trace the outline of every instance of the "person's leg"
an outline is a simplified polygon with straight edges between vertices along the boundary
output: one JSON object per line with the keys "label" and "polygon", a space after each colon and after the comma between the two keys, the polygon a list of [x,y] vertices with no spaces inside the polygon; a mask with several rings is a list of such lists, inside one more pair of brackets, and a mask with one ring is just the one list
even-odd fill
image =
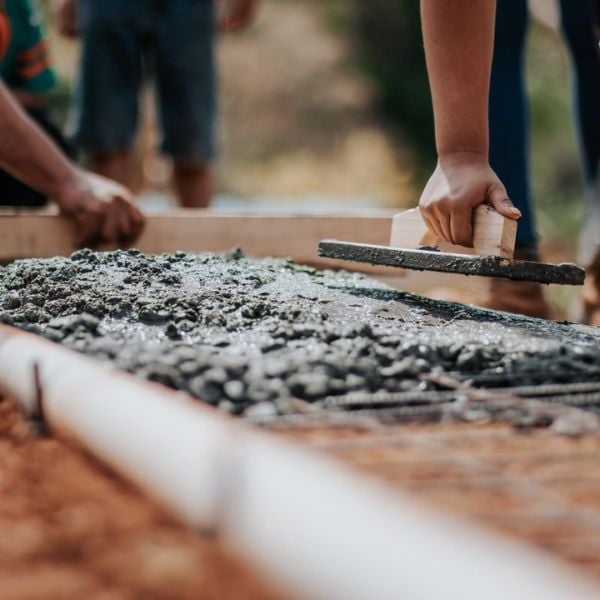
{"label": "person's leg", "polygon": [[213,170],[212,166],[208,164],[204,165],[186,165],[182,163],[175,162],[173,173],[173,186],[181,207],[192,208],[204,208],[209,206],[214,193]]}
{"label": "person's leg", "polygon": [[576,118],[588,200],[585,219],[580,239],[579,259],[587,268],[586,282],[583,289],[581,310],[578,316],[585,322],[592,325],[600,325],[600,128],[600,60],[597,53],[594,31],[594,0],[561,0],[561,24],[571,55],[574,68],[574,89]]}
{"label": "person's leg", "polygon": [[89,168],[94,172],[114,180],[122,184],[131,189],[134,183],[134,159],[132,150],[128,149],[124,150],[120,150],[103,152],[99,151],[90,151],[89,162]]}
{"label": "person's leg", "polygon": [[171,0],[165,7],[158,20],[155,61],[157,85],[160,102],[160,116],[163,133],[162,150],[174,160],[174,187],[181,205],[187,207],[207,207],[213,195],[213,162],[215,154],[216,88],[214,58],[214,9],[212,1],[194,2],[187,0]]}
{"label": "person's leg", "polygon": [[600,247],[600,196],[598,192],[598,183],[600,152],[600,59],[597,53],[593,25],[593,0],[561,0],[561,23],[574,65],[574,93],[576,118],[588,200],[587,212],[580,243],[580,258],[584,264],[589,264]]}
{"label": "person's leg", "polygon": [[[528,26],[528,13],[527,0],[498,0],[495,43],[490,93],[490,163],[507,188],[508,195],[523,215],[518,224],[515,254],[515,259],[535,261],[539,260],[538,243],[530,179],[529,156],[529,125],[524,56]],[[550,311],[540,284],[491,279],[479,304],[489,308],[549,319]]]}
{"label": "person's leg", "polygon": [[142,55],[139,42],[140,32],[140,3],[133,0],[100,2],[93,0],[80,0],[79,5],[83,47],[75,107],[75,140],[88,156],[91,169],[98,173],[116,180],[127,186],[131,186],[133,173],[131,152],[137,127],[139,90],[142,82]]}
{"label": "person's leg", "polygon": [[506,186],[509,197],[524,215],[519,221],[517,237],[517,245],[530,247],[533,251],[537,246],[537,235],[532,200],[529,167],[529,126],[524,57],[528,20],[527,0],[498,0],[497,10],[495,43],[490,92],[490,162],[492,167]]}
{"label": "person's leg", "polygon": [[572,57],[574,68],[574,89],[577,123],[582,152],[585,178],[588,184],[593,184],[598,173],[600,157],[600,61],[595,42],[593,0],[560,0],[562,28]]}

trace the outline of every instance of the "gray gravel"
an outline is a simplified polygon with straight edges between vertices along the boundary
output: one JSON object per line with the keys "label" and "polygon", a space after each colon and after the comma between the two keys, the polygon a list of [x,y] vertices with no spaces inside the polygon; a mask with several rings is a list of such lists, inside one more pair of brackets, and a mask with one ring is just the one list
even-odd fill
{"label": "gray gravel", "polygon": [[136,251],[97,253],[85,250],[66,258],[18,261],[0,270],[0,321],[40,334],[72,349],[100,358],[138,375],[187,392],[234,414],[282,414],[290,411],[296,398],[309,402],[352,392],[399,391],[434,388],[433,383],[421,381],[420,375],[436,371],[497,379],[499,384],[600,380],[600,335],[595,329],[477,310],[394,291],[367,277],[344,272],[322,271],[278,259],[247,260],[239,250],[227,256],[209,254],[148,256]]}

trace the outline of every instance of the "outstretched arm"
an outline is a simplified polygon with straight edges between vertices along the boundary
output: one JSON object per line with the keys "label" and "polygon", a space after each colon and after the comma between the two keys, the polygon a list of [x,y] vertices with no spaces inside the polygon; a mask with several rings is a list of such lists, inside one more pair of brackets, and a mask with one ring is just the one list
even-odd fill
{"label": "outstretched arm", "polygon": [[489,131],[488,118],[490,77],[493,49],[496,0],[421,0],[423,32],[434,110],[438,164],[423,193],[420,202],[421,211],[430,230],[449,242],[466,246],[472,246],[472,211],[475,206],[487,202],[503,215],[517,220],[521,215],[508,199],[506,190],[489,165]]}
{"label": "outstretched arm", "polygon": [[79,244],[94,244],[104,241],[126,242],[136,238],[143,225],[143,218],[133,203],[130,193],[124,188],[116,183],[80,169],[71,163],[40,128],[22,110],[5,86],[0,81],[0,166],[33,188],[55,200],[65,214],[69,215],[78,224]]}

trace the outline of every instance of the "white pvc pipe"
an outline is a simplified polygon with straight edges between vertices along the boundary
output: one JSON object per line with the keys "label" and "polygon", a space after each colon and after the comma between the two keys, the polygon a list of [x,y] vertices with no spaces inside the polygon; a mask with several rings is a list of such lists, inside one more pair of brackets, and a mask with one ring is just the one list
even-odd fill
{"label": "white pvc pipe", "polygon": [[39,367],[45,415],[52,429],[71,435],[98,457],[115,468],[167,506],[190,525],[199,527],[214,521],[216,468],[222,444],[228,444],[232,424],[209,409],[203,409],[184,395],[177,394],[159,386],[142,382],[54,345],[24,334],[12,336],[6,341],[5,330],[0,329],[0,384],[10,396],[17,399],[28,412],[33,412],[35,402],[34,363]]}
{"label": "white pvc pipe", "polygon": [[490,534],[464,522],[423,508],[401,494],[314,453],[247,428],[179,394],[114,371],[41,339],[0,326],[0,386],[29,411],[35,406],[34,363],[38,365],[43,393],[43,405],[51,428],[76,438],[90,451],[144,489],[193,527],[218,528],[233,547],[299,598],[331,600],[434,600],[459,598],[463,600],[589,600],[600,598],[600,590],[551,556],[524,545]]}

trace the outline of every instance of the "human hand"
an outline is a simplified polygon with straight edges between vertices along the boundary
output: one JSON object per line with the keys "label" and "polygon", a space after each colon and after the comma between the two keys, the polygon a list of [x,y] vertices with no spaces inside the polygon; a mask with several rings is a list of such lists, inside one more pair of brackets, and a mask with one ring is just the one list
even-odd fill
{"label": "human hand", "polygon": [[457,152],[439,157],[438,163],[422,194],[419,204],[423,218],[430,231],[440,238],[453,244],[470,247],[473,245],[472,212],[475,207],[484,203],[491,204],[499,214],[512,219],[518,219],[523,215],[511,202],[504,186],[489,165],[488,158],[480,154],[468,152]]}
{"label": "human hand", "polygon": [[260,0],[221,0],[224,4],[224,10],[219,22],[219,28],[225,32],[231,32],[240,30],[250,25],[255,18]]}
{"label": "human hand", "polygon": [[103,242],[115,242],[121,244],[126,244],[135,240],[143,228],[144,218],[133,202],[133,197],[127,189],[114,181],[86,171],[78,170],[74,178],[67,182],[57,194],[56,201],[62,212],[73,219],[78,228],[77,245],[81,247],[89,246],[93,247]]}
{"label": "human hand", "polygon": [[77,9],[76,0],[53,0],[52,5],[52,14],[58,31],[64,36],[72,38],[76,37],[79,33]]}

